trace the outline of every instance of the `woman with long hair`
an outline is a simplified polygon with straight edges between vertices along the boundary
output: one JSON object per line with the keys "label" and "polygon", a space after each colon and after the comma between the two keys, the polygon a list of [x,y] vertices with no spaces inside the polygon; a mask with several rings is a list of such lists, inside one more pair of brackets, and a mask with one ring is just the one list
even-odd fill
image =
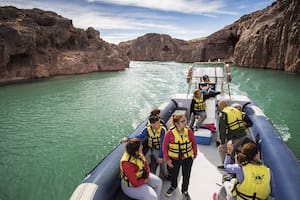
{"label": "woman with long hair", "polygon": [[148,162],[145,158],[142,151],[143,147],[139,139],[135,138],[131,138],[126,145],[126,149],[120,161],[121,181],[121,188],[124,193],[128,196],[135,199],[142,200],[159,200],[161,191],[162,183],[161,179],[155,175],[151,173]]}
{"label": "woman with long hair", "polygon": [[[273,196],[275,187],[274,180],[272,176],[271,170],[261,162],[259,153],[257,145],[253,142],[249,142],[243,145],[241,152],[237,156],[237,164],[231,164],[231,155],[233,152],[233,146],[232,141],[228,141],[227,146],[227,154],[225,158],[224,167],[228,172],[236,174],[237,178],[230,181],[224,181],[224,187],[226,191],[228,200],[236,199],[239,200],[244,200],[267,199],[270,195]],[[217,199],[223,199],[222,197]]]}
{"label": "woman with long hair", "polygon": [[183,195],[186,200],[190,199],[188,192],[189,181],[192,167],[193,161],[197,156],[197,146],[195,138],[192,130],[186,127],[187,120],[183,114],[173,114],[173,125],[170,130],[166,134],[164,139],[163,148],[163,155],[169,168],[170,173],[171,177],[171,187],[167,190],[166,195],[167,197],[171,196],[177,187],[177,180],[179,172],[180,166],[182,167],[182,171],[183,181],[181,189]]}

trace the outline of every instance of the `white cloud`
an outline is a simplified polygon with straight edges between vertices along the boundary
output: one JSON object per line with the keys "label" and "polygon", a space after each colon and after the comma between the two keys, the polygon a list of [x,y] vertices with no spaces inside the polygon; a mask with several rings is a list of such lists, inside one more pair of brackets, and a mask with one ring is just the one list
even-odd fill
{"label": "white cloud", "polygon": [[[122,33],[115,32],[101,33],[101,37],[106,41],[117,44],[120,42],[130,40],[136,39],[136,38],[141,36],[147,33],[151,33],[150,32],[139,30],[141,31],[136,31],[127,33],[121,32]],[[181,30],[169,32],[163,31],[157,30],[159,31],[155,31],[155,33],[163,34],[167,34],[174,38],[186,40],[188,40],[203,37],[208,35],[207,31],[199,30],[190,31],[188,30],[183,29]],[[153,32],[152,30],[151,34]]]}
{"label": "white cloud", "polygon": [[121,16],[121,17],[117,16],[105,15],[92,11],[87,11],[89,12],[82,12],[79,14],[72,16],[73,21],[75,26],[79,27],[86,28],[90,26],[102,29],[118,29],[141,30],[157,28],[155,29],[177,30],[178,28],[179,27],[173,25],[169,25],[164,23],[157,22],[156,20],[148,19],[141,19],[137,20],[136,18],[126,18]]}
{"label": "white cloud", "polygon": [[[211,33],[210,27],[205,25],[199,26],[199,21],[195,17],[206,16],[206,19],[217,16],[220,13],[228,13],[232,14],[235,12],[229,12],[221,11],[225,4],[223,0],[149,0],[145,1],[141,0],[84,0],[78,1],[56,0],[52,1],[22,0],[1,0],[0,6],[11,5],[21,8],[38,8],[46,10],[50,10],[72,20],[75,27],[85,29],[88,27],[93,27],[100,31],[101,36],[105,41],[116,43],[132,39],[150,32],[163,33],[171,35],[173,37],[181,39],[190,39],[205,36]],[[177,14],[184,13],[184,17],[188,16],[187,13],[193,13],[192,19],[186,21]],[[191,21],[195,25],[188,25]],[[126,6],[135,6],[134,8]],[[91,3],[96,1],[99,3]],[[176,13],[169,13],[173,11]]]}
{"label": "white cloud", "polygon": [[[164,23],[167,20],[171,20],[171,17],[156,16],[150,15],[146,13],[127,13],[123,15],[120,12],[119,16],[108,9],[95,8],[87,6],[83,7],[75,4],[71,4],[66,2],[62,2],[58,5],[50,5],[49,2],[37,1],[32,1],[29,3],[22,0],[15,0],[13,5],[19,8],[33,8],[35,7],[46,10],[51,10],[55,12],[64,17],[72,19],[73,23],[75,27],[84,28],[93,27],[103,29],[145,29],[154,28],[158,29],[175,30],[179,28],[176,26]],[[0,4],[6,5],[10,5],[9,1],[4,0]]]}
{"label": "white cloud", "polygon": [[101,2],[111,4],[131,6],[133,6],[151,9],[161,10],[166,11],[170,11],[182,13],[197,14],[210,14],[208,15],[217,14],[238,14],[235,12],[222,10],[225,6],[226,1],[216,0],[88,0],[88,2]]}
{"label": "white cloud", "polygon": [[[168,22],[158,22],[154,19],[149,19],[137,20],[134,18],[126,18],[115,16],[111,16],[99,15],[99,13],[90,12],[86,13],[82,13],[79,15],[73,17],[73,22],[75,27],[80,27],[85,29],[90,26],[91,26],[100,31],[101,37],[105,40],[116,44],[123,41],[134,39],[146,33],[152,32],[168,34],[174,37],[182,39],[191,39],[193,38],[185,35],[195,35],[195,37],[199,37],[199,34],[204,35],[207,31],[197,29],[193,31],[185,29],[183,27],[172,24],[168,24]],[[123,33],[127,31],[133,33]]]}
{"label": "white cloud", "polygon": [[[21,0],[15,0],[12,5],[21,8],[32,8],[37,7],[46,10],[51,10],[63,16],[72,20],[75,27],[85,29],[89,27],[93,27],[100,31],[101,37],[108,42],[117,43],[128,40],[137,38],[137,37],[150,32],[163,33],[168,34],[181,39],[190,39],[183,36],[186,34],[191,34],[193,33],[172,22],[176,21],[175,17],[153,15],[146,13],[135,12],[133,13],[123,13],[115,14],[114,11],[104,8],[98,7],[96,8],[88,5],[86,6],[81,6],[65,2],[60,2],[60,4],[55,4],[51,5],[49,2],[37,1],[30,1],[25,2]],[[0,4],[9,5],[8,1],[3,0]],[[207,32],[201,30],[197,32]],[[133,33],[127,33],[131,31]]]}

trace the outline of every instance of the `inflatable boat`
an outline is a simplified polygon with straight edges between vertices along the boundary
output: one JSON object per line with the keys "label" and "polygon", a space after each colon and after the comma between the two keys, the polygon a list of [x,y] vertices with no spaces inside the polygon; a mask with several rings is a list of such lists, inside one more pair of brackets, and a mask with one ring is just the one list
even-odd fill
{"label": "inflatable boat", "polygon": [[[243,111],[249,116],[253,123],[253,126],[249,128],[248,137],[258,143],[263,163],[271,169],[275,180],[276,190],[274,198],[277,200],[295,200],[299,199],[298,195],[300,184],[300,165],[298,160],[282,139],[277,131],[259,107],[254,102],[245,96],[230,95],[230,89],[228,84],[229,93],[221,98],[226,98],[229,103],[240,103],[243,107]],[[193,164],[190,181],[189,192],[192,200],[199,199],[207,200],[212,199],[213,194],[219,191],[222,184],[222,176],[225,172],[216,167],[222,164],[219,155],[216,143],[218,139],[218,130],[208,129],[207,127],[203,127],[194,132],[198,145],[198,155]],[[91,170],[77,187],[70,198],[72,200],[106,200],[131,199],[123,194],[120,188],[119,167],[119,162],[125,149],[125,143],[121,143],[113,150]],[[170,126],[170,118],[175,113],[184,113],[188,119],[190,114],[189,108],[193,96],[189,92],[192,86],[198,87],[202,80],[203,75],[207,73],[217,90],[223,90],[225,77],[228,83],[231,78],[227,63],[224,67],[210,67],[202,68],[197,66],[198,63],[194,63],[189,70],[187,81],[189,85],[187,94],[176,94],[170,101],[165,103],[160,107],[162,119]],[[217,104],[219,96],[206,100],[207,111],[207,119],[202,123],[205,125],[214,125],[217,129]],[[182,199],[180,189],[177,188],[175,194],[169,198],[164,195],[170,185],[170,181],[163,181],[163,185],[161,199],[171,199],[173,200]],[[146,118],[129,136],[137,135],[143,130],[147,122]]]}

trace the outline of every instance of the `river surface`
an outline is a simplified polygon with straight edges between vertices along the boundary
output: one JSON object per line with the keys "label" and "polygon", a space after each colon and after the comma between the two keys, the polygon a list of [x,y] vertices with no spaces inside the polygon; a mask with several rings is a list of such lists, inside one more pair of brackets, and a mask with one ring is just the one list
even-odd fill
{"label": "river surface", "polygon": [[[171,62],[131,62],[129,69],[119,72],[108,72],[55,78],[44,81],[19,84],[0,87],[0,200],[65,200],[69,198],[75,188],[82,180],[87,172],[91,169],[117,145],[121,137],[126,136],[147,116],[150,110],[159,106],[176,93],[186,93],[187,89],[186,80],[186,74],[189,64],[183,64]],[[289,74],[284,72],[258,69],[240,68],[232,66],[231,70],[233,79],[231,86],[231,93],[249,95],[264,111],[298,159],[300,158],[300,132],[298,115],[300,110],[300,95],[298,86],[300,85],[300,74]]]}

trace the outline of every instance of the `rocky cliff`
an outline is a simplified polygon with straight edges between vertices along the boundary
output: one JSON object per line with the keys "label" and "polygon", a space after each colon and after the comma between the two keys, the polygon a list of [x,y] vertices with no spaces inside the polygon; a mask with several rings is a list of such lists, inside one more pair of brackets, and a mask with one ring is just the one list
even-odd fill
{"label": "rocky cliff", "polygon": [[181,62],[187,62],[208,61],[208,60],[215,61],[219,59],[231,61],[236,43],[237,43],[238,39],[235,33],[235,30],[230,27],[225,28],[216,32],[205,38],[189,41],[188,44],[180,47],[180,54],[176,57],[176,61]]}
{"label": "rocky cliff", "polygon": [[149,61],[156,60],[162,61],[175,60],[180,51],[180,47],[188,43],[183,40],[173,39],[168,35],[162,34],[162,35],[154,33],[149,33],[136,39],[125,42],[120,42],[119,47],[125,51],[126,55],[130,57],[131,60]]}
{"label": "rocky cliff", "polygon": [[197,39],[190,41],[185,41],[174,39],[167,35],[151,34],[147,34],[135,40],[120,43],[119,46],[126,51],[127,55],[133,60],[175,60],[179,62],[190,62],[214,60],[220,59],[232,61],[235,65],[242,66],[248,66],[262,68],[268,68],[295,72],[300,70],[300,16],[299,12],[300,8],[300,0],[278,0],[265,9],[243,16],[237,21],[212,34],[205,38]]}
{"label": "rocky cliff", "polygon": [[85,30],[74,28],[71,20],[62,17],[53,12],[44,11],[37,9],[28,10],[18,9],[14,7],[0,7],[0,79],[2,83],[7,82],[21,80],[27,80],[41,78],[45,78],[57,75],[77,74],[90,72],[123,70],[129,66],[129,59],[117,45],[110,44],[104,41],[100,37],[100,33],[92,28]]}
{"label": "rocky cliff", "polygon": [[300,7],[300,0],[278,0],[268,7],[267,8],[242,17],[239,21],[235,22],[231,27],[236,27],[239,40],[235,47],[234,56],[234,64],[241,66],[255,66],[265,68],[284,70],[294,72],[300,70],[300,13],[299,15]]}

